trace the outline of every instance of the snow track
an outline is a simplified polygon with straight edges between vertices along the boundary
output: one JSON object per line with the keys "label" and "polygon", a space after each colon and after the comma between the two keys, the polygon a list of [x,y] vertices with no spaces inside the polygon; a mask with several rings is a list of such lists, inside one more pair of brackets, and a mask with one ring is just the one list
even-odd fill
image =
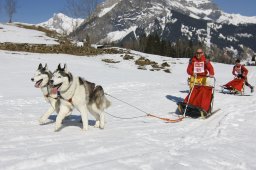
{"label": "snow track", "polygon": [[[99,169],[139,169],[143,170],[164,169],[195,169],[199,170],[246,169],[256,169],[254,162],[256,154],[255,141],[256,101],[255,96],[238,96],[223,94],[215,92],[214,110],[221,107],[221,110],[206,120],[186,118],[178,123],[168,123],[152,117],[145,117],[129,120],[119,119],[106,115],[106,128],[102,130],[93,127],[94,121],[93,117],[89,115],[89,131],[85,132],[81,131],[80,114],[75,110],[70,118],[64,121],[64,125],[60,132],[54,132],[54,123],[56,115],[52,115],[47,125],[38,125],[38,119],[49,106],[44,100],[39,90],[34,88],[30,79],[39,63],[48,63],[50,69],[54,70],[58,63],[67,63],[69,69],[75,74],[102,85],[106,92],[149,113],[162,117],[177,118],[175,114],[177,107],[176,102],[181,100],[187,95],[186,72],[187,60],[177,60],[177,64],[173,64],[171,74],[138,70],[129,66],[120,65],[116,64],[114,68],[97,61],[97,58],[84,58],[65,55],[47,55],[20,53],[13,54],[0,51],[1,57],[0,67],[3,75],[0,94],[0,131],[1,135],[0,146],[0,169],[10,170],[15,169],[44,169],[68,170]],[[109,98],[112,102],[112,106],[106,111],[116,116],[123,117],[130,117],[141,116],[145,114],[119,101]],[[231,70],[232,66],[214,63],[218,86],[232,79]],[[255,86],[256,71],[254,67],[249,67],[249,82]],[[164,58],[169,62],[177,59]],[[246,86],[246,94],[250,93]],[[155,56],[147,56],[153,58]]]}

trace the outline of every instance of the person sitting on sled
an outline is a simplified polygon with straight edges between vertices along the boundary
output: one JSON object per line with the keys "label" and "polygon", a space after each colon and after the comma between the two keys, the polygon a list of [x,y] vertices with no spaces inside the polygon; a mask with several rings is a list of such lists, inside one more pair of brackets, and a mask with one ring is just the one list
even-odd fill
{"label": "person sitting on sled", "polygon": [[240,60],[238,58],[235,62],[235,64],[233,68],[232,73],[236,78],[240,78],[245,80],[245,85],[249,87],[250,87],[251,91],[252,94],[254,91],[254,87],[249,84],[247,78],[248,71],[245,67],[244,65],[240,64]]}
{"label": "person sitting on sled", "polygon": [[[202,49],[200,48],[196,50],[196,55],[190,59],[187,69],[187,72],[190,76],[189,80],[189,84],[191,90],[194,84],[201,85],[207,85],[206,79],[208,78],[205,76],[214,77],[214,69],[211,63],[210,62],[205,56]],[[194,82],[195,80],[195,84]]]}

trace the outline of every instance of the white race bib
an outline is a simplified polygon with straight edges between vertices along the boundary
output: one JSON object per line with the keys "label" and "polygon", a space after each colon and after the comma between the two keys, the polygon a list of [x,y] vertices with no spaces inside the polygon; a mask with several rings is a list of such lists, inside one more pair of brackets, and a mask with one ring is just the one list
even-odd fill
{"label": "white race bib", "polygon": [[236,67],[235,65],[235,73],[240,74],[242,74],[241,65],[240,67]]}
{"label": "white race bib", "polygon": [[194,73],[204,73],[205,71],[204,66],[204,62],[194,62]]}

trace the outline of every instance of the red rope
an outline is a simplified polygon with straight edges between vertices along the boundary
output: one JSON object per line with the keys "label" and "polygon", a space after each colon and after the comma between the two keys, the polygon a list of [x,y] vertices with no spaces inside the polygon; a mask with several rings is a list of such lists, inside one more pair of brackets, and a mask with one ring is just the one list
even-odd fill
{"label": "red rope", "polygon": [[147,114],[147,116],[148,116],[160,119],[161,120],[163,120],[170,123],[174,123],[182,121],[184,118],[183,116],[178,118],[179,119],[172,119],[159,117],[151,114]]}

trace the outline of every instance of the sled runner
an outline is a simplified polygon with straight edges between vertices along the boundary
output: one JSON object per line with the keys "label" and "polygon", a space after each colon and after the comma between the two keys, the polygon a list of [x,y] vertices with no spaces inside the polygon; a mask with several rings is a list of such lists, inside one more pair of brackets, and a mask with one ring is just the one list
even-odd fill
{"label": "sled runner", "polygon": [[221,91],[222,93],[233,94],[238,94],[242,95],[244,94],[244,90],[245,80],[241,78],[234,78],[233,80],[222,86],[221,85],[222,89]]}
{"label": "sled runner", "polygon": [[215,86],[215,77],[214,79],[213,77],[214,81],[213,85],[194,85],[190,92],[189,93],[186,97],[183,102],[178,102],[178,108],[179,112],[185,116],[188,116],[192,118],[197,118],[201,117],[205,119],[212,115],[216,111],[212,112],[213,104],[213,102]]}

